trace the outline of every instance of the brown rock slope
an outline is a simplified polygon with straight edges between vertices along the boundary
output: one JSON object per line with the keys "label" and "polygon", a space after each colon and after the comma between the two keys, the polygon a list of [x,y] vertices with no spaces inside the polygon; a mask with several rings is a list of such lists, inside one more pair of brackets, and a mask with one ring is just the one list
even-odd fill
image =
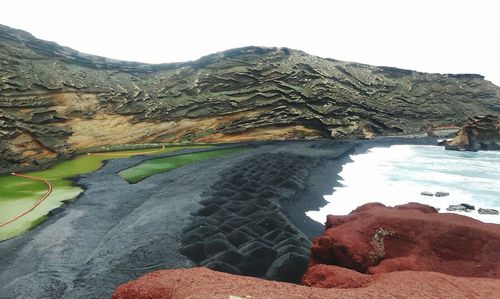
{"label": "brown rock slope", "polygon": [[228,299],[232,295],[241,298],[319,298],[443,298],[497,298],[500,291],[500,285],[499,280],[495,279],[457,277],[433,272],[426,272],[406,271],[383,274],[376,280],[362,288],[348,289],[325,289],[263,280],[255,278],[234,275],[218,272],[203,268],[194,268],[179,270],[166,270],[153,272],[118,287],[111,298],[116,299],[138,299],[153,298],[157,299],[198,298],[219,298]]}
{"label": "brown rock slope", "polygon": [[[432,207],[419,204],[408,204],[390,208],[378,203],[362,205],[346,216],[328,216],[325,233],[313,241],[309,268],[303,278],[303,283],[310,286],[329,287],[360,287],[379,279],[368,274],[380,274],[406,270],[438,272],[456,276],[492,278],[500,279],[500,227],[499,225],[482,223],[471,218],[455,214],[440,214]],[[500,280],[496,282],[500,287]]]}
{"label": "brown rock slope", "polygon": [[497,116],[491,115],[486,115],[484,116],[478,116],[469,118],[468,120],[452,140],[445,143],[446,150],[464,150],[468,151],[489,150],[500,150],[500,120]]}
{"label": "brown rock slope", "polygon": [[470,115],[500,114],[500,88],[485,80],[479,75],[451,75],[429,74],[387,67],[378,67],[311,56],[303,52],[284,48],[268,48],[250,47],[230,50],[206,56],[191,62],[154,65],[120,61],[84,54],[54,43],[40,40],[25,32],[0,25],[0,171],[4,172],[16,165],[34,166],[71,153],[76,149],[111,144],[154,142],[220,142],[231,141],[328,137],[338,138],[359,135],[423,132],[427,126],[462,122]]}

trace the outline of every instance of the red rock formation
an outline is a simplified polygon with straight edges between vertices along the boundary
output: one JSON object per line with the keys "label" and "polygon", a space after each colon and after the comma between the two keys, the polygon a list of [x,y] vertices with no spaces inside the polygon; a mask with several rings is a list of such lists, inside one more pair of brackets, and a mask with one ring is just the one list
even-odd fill
{"label": "red rock formation", "polygon": [[241,298],[395,298],[415,297],[427,298],[498,298],[500,285],[500,225],[486,224],[464,216],[453,214],[439,214],[433,207],[412,203],[391,208],[378,203],[373,203],[359,207],[347,216],[328,216],[325,233],[315,239],[311,252],[311,261],[303,280],[303,286],[217,272],[203,268],[157,271],[120,286],[115,291],[112,298],[116,299],[139,298],[228,298],[232,295]]}
{"label": "red rock formation", "polygon": [[[432,207],[414,203],[389,208],[379,203],[372,203],[361,206],[346,216],[328,215],[325,232],[313,242],[309,267],[303,279],[303,283],[310,286],[329,287],[357,287],[371,282],[373,278],[364,274],[379,274],[407,270],[440,272],[451,275],[473,277],[500,278],[500,225],[482,223],[471,218],[455,214],[439,213]],[[348,271],[344,267],[358,272]]]}
{"label": "red rock formation", "polygon": [[497,298],[500,291],[500,282],[496,279],[456,277],[439,273],[431,272],[401,271],[374,276],[373,281],[369,284],[362,288],[348,289],[326,289],[309,287],[228,274],[203,268],[192,268],[194,269],[171,270],[156,271],[120,286],[116,289],[112,297],[114,299],[143,299],[210,298],[221,298],[228,299],[231,295],[241,298],[322,298],[454,298]]}
{"label": "red rock formation", "polygon": [[489,150],[500,150],[500,120],[497,116],[491,115],[484,116],[478,116],[470,118],[452,140],[444,143],[447,150],[464,150],[468,151]]}

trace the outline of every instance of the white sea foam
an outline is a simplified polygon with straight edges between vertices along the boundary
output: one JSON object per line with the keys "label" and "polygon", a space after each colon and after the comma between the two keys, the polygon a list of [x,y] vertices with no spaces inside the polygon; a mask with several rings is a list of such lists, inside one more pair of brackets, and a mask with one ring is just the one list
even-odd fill
{"label": "white sea foam", "polygon": [[[396,145],[389,147],[372,148],[367,153],[350,156],[353,162],[345,164],[340,174],[342,187],[336,187],[331,195],[323,196],[329,203],[318,211],[310,211],[305,214],[319,222],[324,223],[327,214],[346,215],[359,206],[369,202],[380,202],[386,205],[391,206],[413,202],[423,203],[440,209],[444,213],[449,205],[467,203],[475,206],[476,210],[471,212],[455,212],[488,223],[500,223],[500,215],[481,215],[476,211],[480,208],[492,208],[500,210],[500,152],[491,151],[467,152],[446,151],[443,147],[415,145]],[[436,192],[441,191],[451,193],[445,197],[432,197],[419,195],[423,191]]]}

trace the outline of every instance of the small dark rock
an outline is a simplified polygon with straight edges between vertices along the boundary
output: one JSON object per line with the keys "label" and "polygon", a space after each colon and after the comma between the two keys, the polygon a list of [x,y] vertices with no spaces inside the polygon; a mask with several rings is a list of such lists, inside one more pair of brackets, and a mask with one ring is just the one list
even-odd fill
{"label": "small dark rock", "polygon": [[462,203],[460,204],[466,208],[466,209],[475,210],[475,207],[472,205],[464,203]]}
{"label": "small dark rock", "polygon": [[466,204],[462,204],[458,205],[451,205],[445,210],[450,211],[462,211],[469,212],[473,210],[474,210],[474,206]]}
{"label": "small dark rock", "polygon": [[479,208],[478,211],[479,214],[495,215],[499,215],[499,211],[495,209],[487,209]]}
{"label": "small dark rock", "polygon": [[426,196],[434,196],[434,194],[432,192],[424,191],[420,193],[421,195]]}
{"label": "small dark rock", "polygon": [[435,195],[437,197],[442,197],[449,196],[449,193],[447,192],[436,192]]}
{"label": "small dark rock", "polygon": [[448,211],[466,211],[466,208],[464,206],[460,205],[449,205],[449,207],[445,209]]}

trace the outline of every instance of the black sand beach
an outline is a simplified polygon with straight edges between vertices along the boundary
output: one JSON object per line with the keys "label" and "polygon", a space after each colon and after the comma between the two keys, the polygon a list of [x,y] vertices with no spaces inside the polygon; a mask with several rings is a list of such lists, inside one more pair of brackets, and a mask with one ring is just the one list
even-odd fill
{"label": "black sand beach", "polygon": [[[87,190],[73,202],[67,205],[43,224],[21,236],[0,243],[0,298],[99,298],[108,297],[117,285],[156,269],[188,268],[194,266],[194,262],[179,251],[199,241],[206,242],[205,236],[197,235],[195,239],[187,240],[188,228],[196,228],[196,221],[203,223],[203,217],[208,217],[215,212],[199,213],[200,209],[214,204],[216,200],[222,199],[230,206],[235,204],[229,201],[242,194],[241,188],[254,187],[246,190],[251,194],[253,208],[267,206],[271,212],[264,217],[280,214],[280,220],[266,232],[253,227],[255,240],[245,240],[251,243],[269,233],[264,245],[268,247],[277,246],[278,239],[274,240],[272,230],[286,230],[288,234],[293,234],[300,242],[284,249],[283,244],[270,250],[261,249],[254,254],[265,252],[264,257],[273,256],[267,263],[272,263],[290,250],[295,252],[307,247],[311,239],[322,232],[323,226],[305,216],[305,211],[317,209],[325,204],[323,195],[330,194],[338,179],[337,174],[349,159],[349,153],[363,151],[370,147],[406,143],[421,143],[432,144],[433,140],[405,139],[383,140],[362,142],[332,141],[295,141],[248,144],[249,150],[192,164],[164,173],[153,176],[131,186],[116,173],[153,156],[142,156],[110,161],[97,172],[77,178],[75,182]],[[226,238],[237,227],[216,226],[221,240]],[[247,201],[243,198],[234,209],[239,219]],[[248,253],[257,248],[242,249],[230,242],[223,241],[235,251]],[[206,256],[198,263],[210,263],[220,251],[215,250],[211,256]],[[234,178],[239,175],[243,183],[234,182],[221,189],[222,184]],[[260,214],[250,217],[254,211],[242,223],[253,223]],[[271,201],[262,193],[266,190],[275,190]],[[255,164],[263,157],[269,160],[258,168]],[[275,168],[273,180],[267,179],[271,176],[270,167]],[[170,153],[153,157],[165,157],[179,153]],[[246,270],[256,266],[247,264]],[[259,273],[253,276],[266,276]]]}

